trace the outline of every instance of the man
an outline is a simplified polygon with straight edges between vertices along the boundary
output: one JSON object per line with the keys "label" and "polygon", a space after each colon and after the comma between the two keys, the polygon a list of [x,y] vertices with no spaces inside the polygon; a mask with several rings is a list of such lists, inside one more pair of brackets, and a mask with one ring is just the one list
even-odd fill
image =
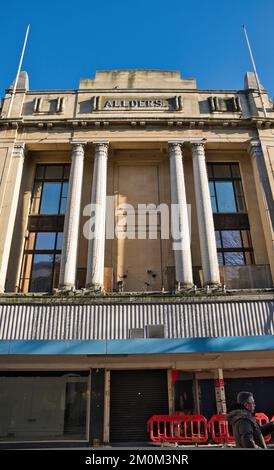
{"label": "man", "polygon": [[255,408],[255,401],[252,393],[250,392],[243,391],[237,394],[237,402],[230,413],[228,415],[228,422],[232,426],[236,442],[236,446],[240,448],[261,448],[266,449],[267,447],[263,435],[269,435],[274,429],[274,422],[268,423],[260,427],[254,414]]}

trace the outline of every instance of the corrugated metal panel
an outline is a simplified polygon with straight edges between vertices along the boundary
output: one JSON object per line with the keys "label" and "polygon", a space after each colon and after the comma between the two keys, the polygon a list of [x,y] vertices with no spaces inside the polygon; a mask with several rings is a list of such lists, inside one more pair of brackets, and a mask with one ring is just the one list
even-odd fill
{"label": "corrugated metal panel", "polygon": [[61,339],[75,340],[104,339],[129,339],[129,328],[143,328],[150,324],[163,324],[165,328],[165,337],[171,338],[215,337],[234,336],[265,335],[274,334],[274,301],[269,300],[251,301],[171,304],[139,304],[63,305],[18,305],[0,305],[0,339],[4,340],[9,339],[15,340],[34,339],[56,340]]}

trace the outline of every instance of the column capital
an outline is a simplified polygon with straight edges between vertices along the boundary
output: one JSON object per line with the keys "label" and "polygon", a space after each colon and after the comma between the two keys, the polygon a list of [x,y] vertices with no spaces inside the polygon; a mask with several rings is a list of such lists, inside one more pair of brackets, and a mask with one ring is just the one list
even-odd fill
{"label": "column capital", "polygon": [[78,139],[74,139],[76,140],[71,140],[71,145],[78,145],[85,146],[87,143],[87,141]]}
{"label": "column capital", "polygon": [[98,147],[102,146],[108,148],[109,144],[109,140],[99,139],[98,140],[94,140],[93,143],[93,144],[95,147],[100,146]]}
{"label": "column capital", "polygon": [[261,143],[259,139],[251,139],[248,146],[248,153],[253,157],[255,157],[261,154],[262,152],[262,148]]}
{"label": "column capital", "polygon": [[177,140],[170,140],[169,142],[168,140],[169,158],[174,157],[178,157],[182,158],[182,147],[183,141]]}
{"label": "column capital", "polygon": [[204,149],[205,144],[207,139],[205,138],[193,138],[189,140],[189,142],[192,148],[193,147],[202,146]]}

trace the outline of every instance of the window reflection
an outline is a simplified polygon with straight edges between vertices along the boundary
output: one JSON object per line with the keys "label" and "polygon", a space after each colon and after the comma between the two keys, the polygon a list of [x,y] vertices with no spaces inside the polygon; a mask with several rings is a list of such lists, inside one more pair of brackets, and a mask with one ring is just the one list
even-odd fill
{"label": "window reflection", "polygon": [[215,235],[217,248],[218,259],[219,265],[238,265],[253,264],[253,252],[250,235],[249,231],[245,230],[224,230],[220,231],[215,231]]}
{"label": "window reflection", "polygon": [[45,254],[35,254],[33,257],[31,277],[30,286],[29,292],[43,292],[51,290],[52,272],[54,257],[53,255]]}
{"label": "window reflection", "polygon": [[69,174],[69,165],[38,165],[36,171],[35,180],[33,189],[31,209],[31,214],[65,214]]}
{"label": "window reflection", "polygon": [[212,208],[212,212],[228,213],[246,212],[246,209],[241,179],[240,174],[239,165],[231,163],[224,164],[216,163],[208,163],[207,167]]}
{"label": "window reflection", "polygon": [[19,377],[0,377],[0,388],[1,392],[0,411],[1,420],[0,433],[0,440],[12,440],[16,441],[25,440],[59,440],[72,439],[83,440],[87,439],[88,405],[88,376],[79,376],[70,376],[65,375],[55,376],[25,376],[21,373]]}
{"label": "window reflection", "polygon": [[60,263],[62,243],[62,232],[30,232],[27,240],[26,241],[21,274],[20,287],[21,291],[26,292],[48,292],[58,287],[59,279]]}
{"label": "window reflection", "polygon": [[216,182],[215,184],[216,192],[218,207],[218,212],[236,212],[236,205],[235,201],[233,185],[232,182]]}

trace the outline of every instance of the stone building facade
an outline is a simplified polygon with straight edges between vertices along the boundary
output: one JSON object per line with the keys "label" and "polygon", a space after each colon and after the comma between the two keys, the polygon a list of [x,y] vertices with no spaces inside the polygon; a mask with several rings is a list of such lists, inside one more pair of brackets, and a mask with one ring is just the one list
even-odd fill
{"label": "stone building facade", "polygon": [[[177,410],[206,414],[224,411],[236,389],[248,383],[254,389],[260,385],[270,394],[274,387],[273,292],[274,266],[273,210],[274,124],[273,103],[264,89],[262,93],[268,116],[263,113],[253,73],[247,73],[243,90],[202,90],[197,88],[195,79],[183,79],[178,72],[146,70],[98,71],[94,79],[81,79],[78,90],[29,90],[27,72],[21,73],[10,115],[11,86],[2,101],[0,125],[0,350],[2,393],[0,397],[0,439],[4,446],[20,441],[76,441],[81,445],[91,442],[139,442],[147,440],[145,422],[153,414],[167,414]],[[261,410],[274,414],[273,405],[262,397]],[[18,395],[19,385],[24,392]]]}

